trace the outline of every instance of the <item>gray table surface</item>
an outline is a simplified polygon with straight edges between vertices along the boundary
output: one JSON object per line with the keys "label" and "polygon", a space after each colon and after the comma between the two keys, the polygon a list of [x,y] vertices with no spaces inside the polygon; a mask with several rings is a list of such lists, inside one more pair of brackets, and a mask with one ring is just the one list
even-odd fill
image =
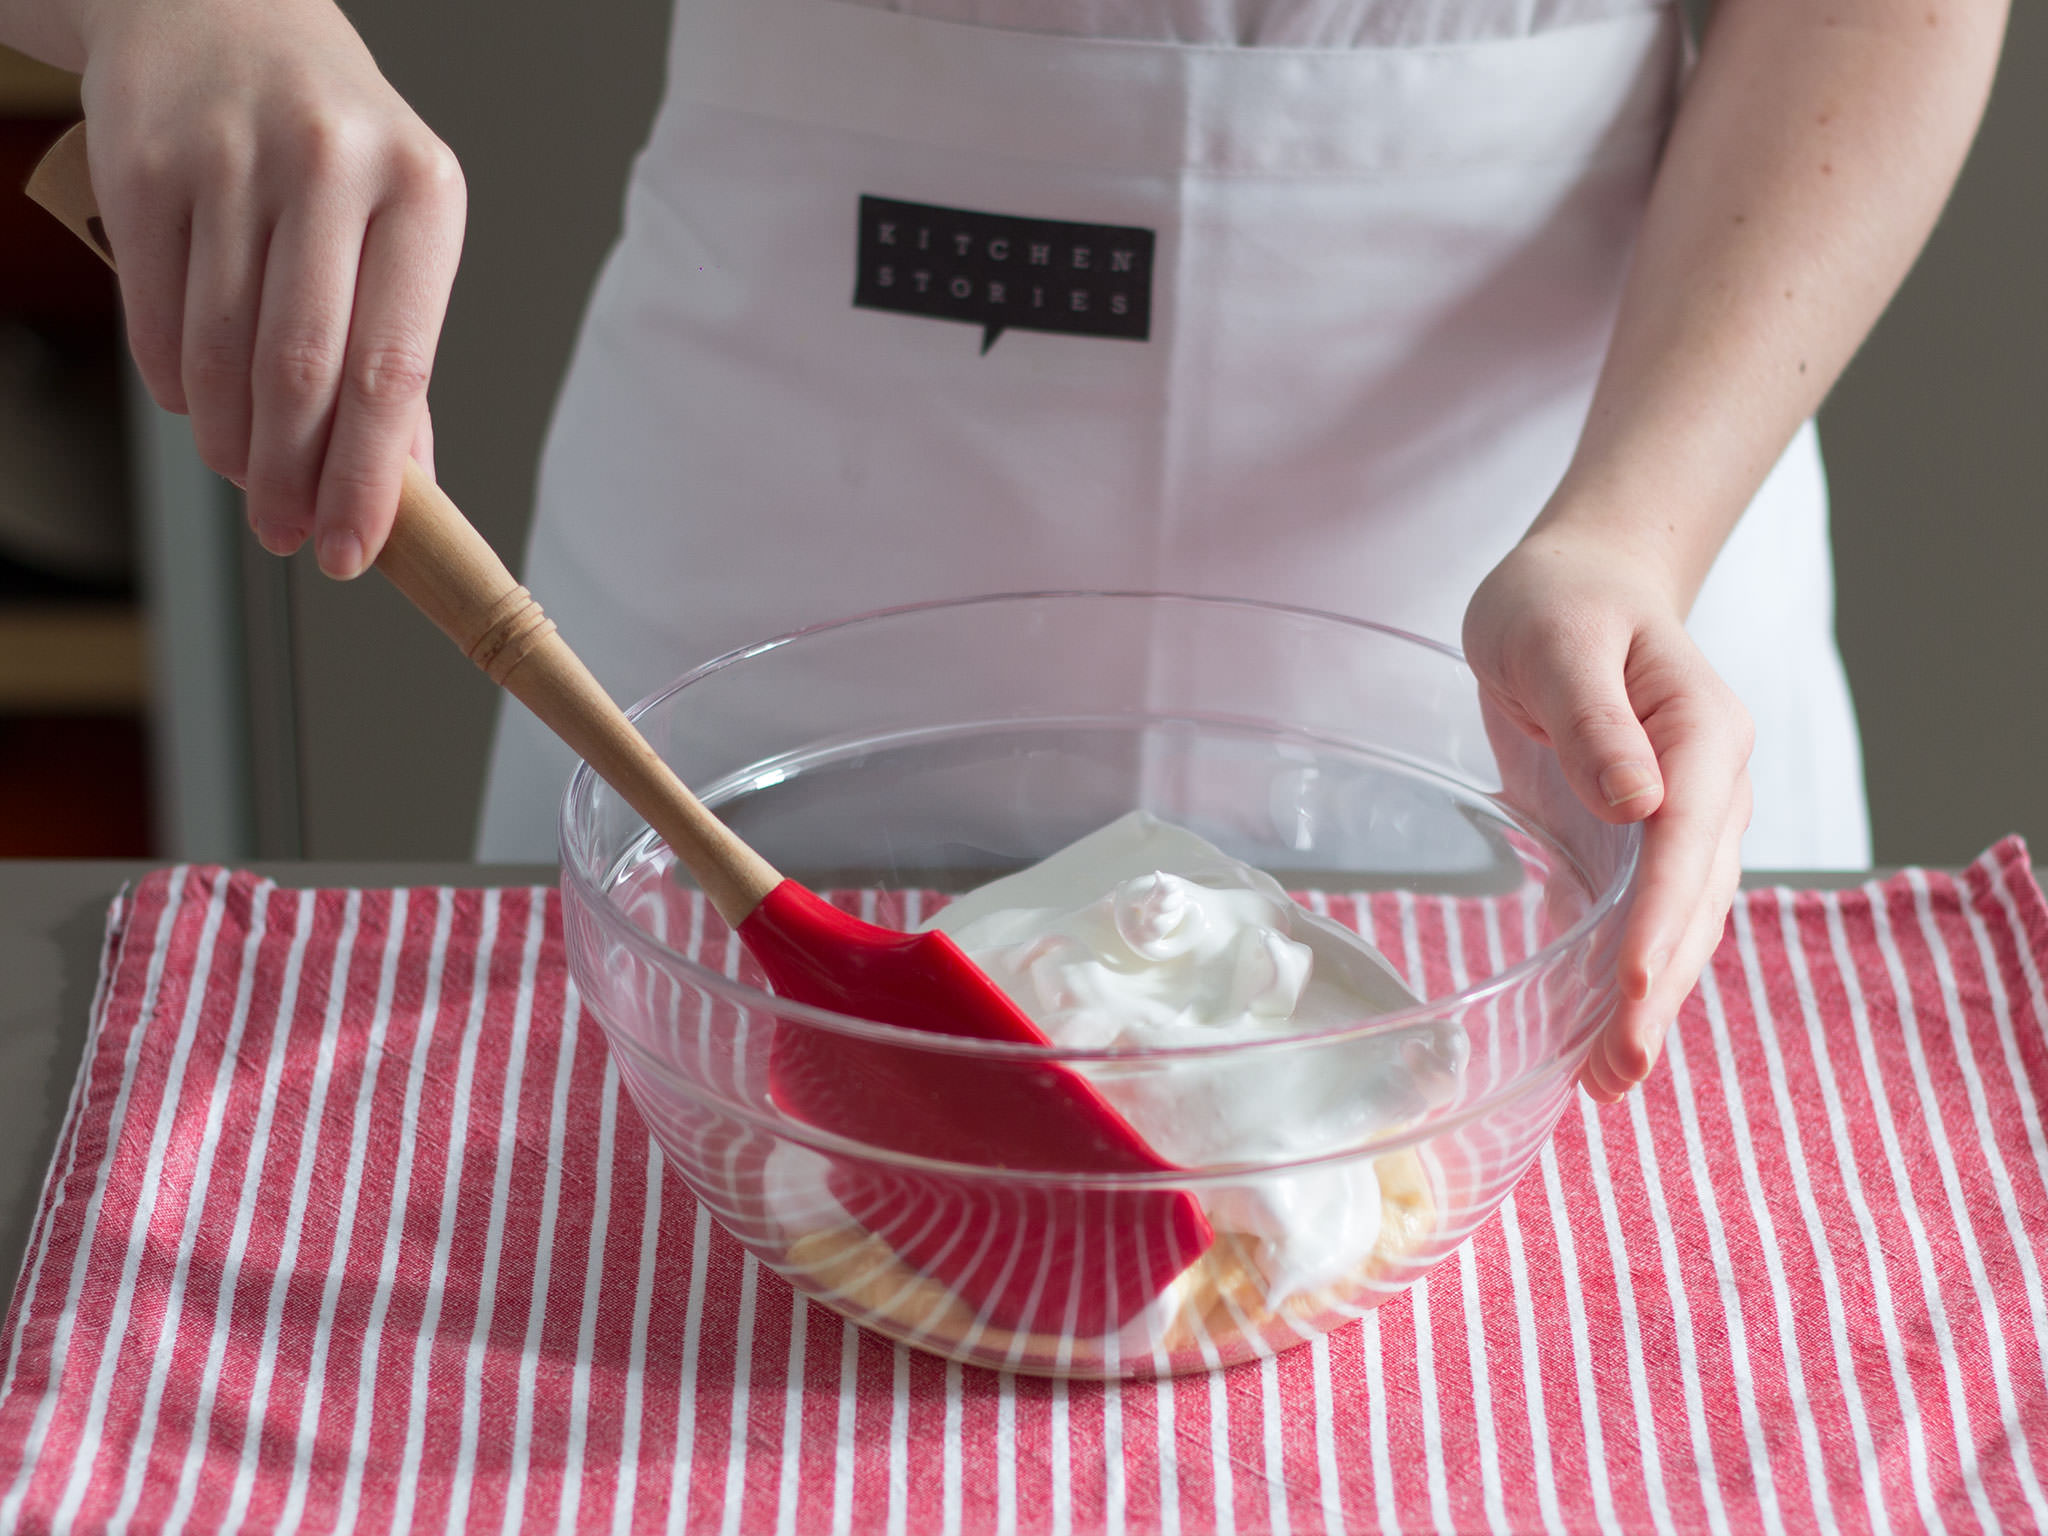
{"label": "gray table surface", "polygon": [[[160,862],[0,861],[0,1274],[18,1275],[44,1180],[83,1052],[108,904],[123,885]],[[486,886],[556,883],[554,866],[405,863],[301,863],[251,867],[292,887],[435,885]],[[1755,873],[1748,884],[1786,883],[1799,887],[1843,886],[1867,877],[1838,873]]]}

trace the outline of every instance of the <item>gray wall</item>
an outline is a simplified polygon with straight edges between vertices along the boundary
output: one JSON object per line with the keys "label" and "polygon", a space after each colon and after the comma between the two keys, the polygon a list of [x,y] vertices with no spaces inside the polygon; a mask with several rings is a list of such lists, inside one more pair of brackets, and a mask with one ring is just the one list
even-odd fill
{"label": "gray wall", "polygon": [[[2048,191],[2040,160],[2048,135],[2048,6],[2020,0],[1985,135],[1924,261],[1823,415],[1834,490],[1842,637],[1863,718],[1881,862],[1957,862],[2015,828],[2048,848],[2048,689],[2041,680],[2048,522]],[[470,235],[434,385],[440,476],[461,505],[508,555],[521,548],[540,434],[588,284],[616,227],[623,176],[657,98],[667,0],[525,6],[354,0],[346,6],[391,77],[464,160],[471,193]],[[305,854],[321,858],[461,857],[469,846],[494,692],[381,581],[333,586],[302,560],[292,573]]]}
{"label": "gray wall", "polygon": [[2007,831],[2029,833],[2037,860],[2048,856],[2048,385],[2048,66],[2048,8],[2038,0],[2014,0],[2009,37],[1982,135],[1925,256],[1822,412],[1823,443],[1829,460],[1839,587],[1838,629],[1861,714],[1879,860],[1888,863],[1961,861]]}

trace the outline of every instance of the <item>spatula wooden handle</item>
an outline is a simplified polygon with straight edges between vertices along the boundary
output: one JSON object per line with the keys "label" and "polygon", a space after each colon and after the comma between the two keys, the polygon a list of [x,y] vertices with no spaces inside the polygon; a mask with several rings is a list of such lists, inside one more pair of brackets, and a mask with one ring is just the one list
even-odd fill
{"label": "spatula wooden handle", "polygon": [[407,460],[396,521],[376,566],[479,667],[526,706],[581,757],[662,836],[728,922],[737,927],[782,877],[702,805],[635,729],[479,533],[417,463]]}
{"label": "spatula wooden handle", "polygon": [[[580,756],[662,837],[728,923],[737,927],[783,877],[703,806],[637,731],[470,522],[418,464],[408,457],[393,529],[375,563],[380,570],[498,684],[514,695]],[[113,266],[115,259],[102,227],[89,173],[84,123],[66,133],[37,166],[26,191]]]}

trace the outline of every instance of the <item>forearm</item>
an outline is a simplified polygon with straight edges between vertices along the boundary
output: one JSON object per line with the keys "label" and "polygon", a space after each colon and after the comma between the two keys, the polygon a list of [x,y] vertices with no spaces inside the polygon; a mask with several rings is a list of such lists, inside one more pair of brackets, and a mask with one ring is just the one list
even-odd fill
{"label": "forearm", "polygon": [[1721,0],[1657,177],[1603,371],[1571,470],[1532,532],[1590,533],[1615,544],[1657,575],[1680,610],[1687,609],[1726,537],[1797,427],[1814,411],[1903,279],[1949,192],[1982,112],[2003,29],[2006,0]]}

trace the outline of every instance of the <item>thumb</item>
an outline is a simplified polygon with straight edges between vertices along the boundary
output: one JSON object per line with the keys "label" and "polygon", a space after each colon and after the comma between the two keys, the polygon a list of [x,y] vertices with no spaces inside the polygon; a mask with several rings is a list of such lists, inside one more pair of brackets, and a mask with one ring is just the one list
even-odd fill
{"label": "thumb", "polygon": [[1549,738],[1575,794],[1595,814],[1612,823],[1636,822],[1654,813],[1662,803],[1665,788],[1655,752],[1629,698],[1619,665],[1610,670],[1579,667],[1554,669],[1539,695],[1530,701],[1536,722]]}

